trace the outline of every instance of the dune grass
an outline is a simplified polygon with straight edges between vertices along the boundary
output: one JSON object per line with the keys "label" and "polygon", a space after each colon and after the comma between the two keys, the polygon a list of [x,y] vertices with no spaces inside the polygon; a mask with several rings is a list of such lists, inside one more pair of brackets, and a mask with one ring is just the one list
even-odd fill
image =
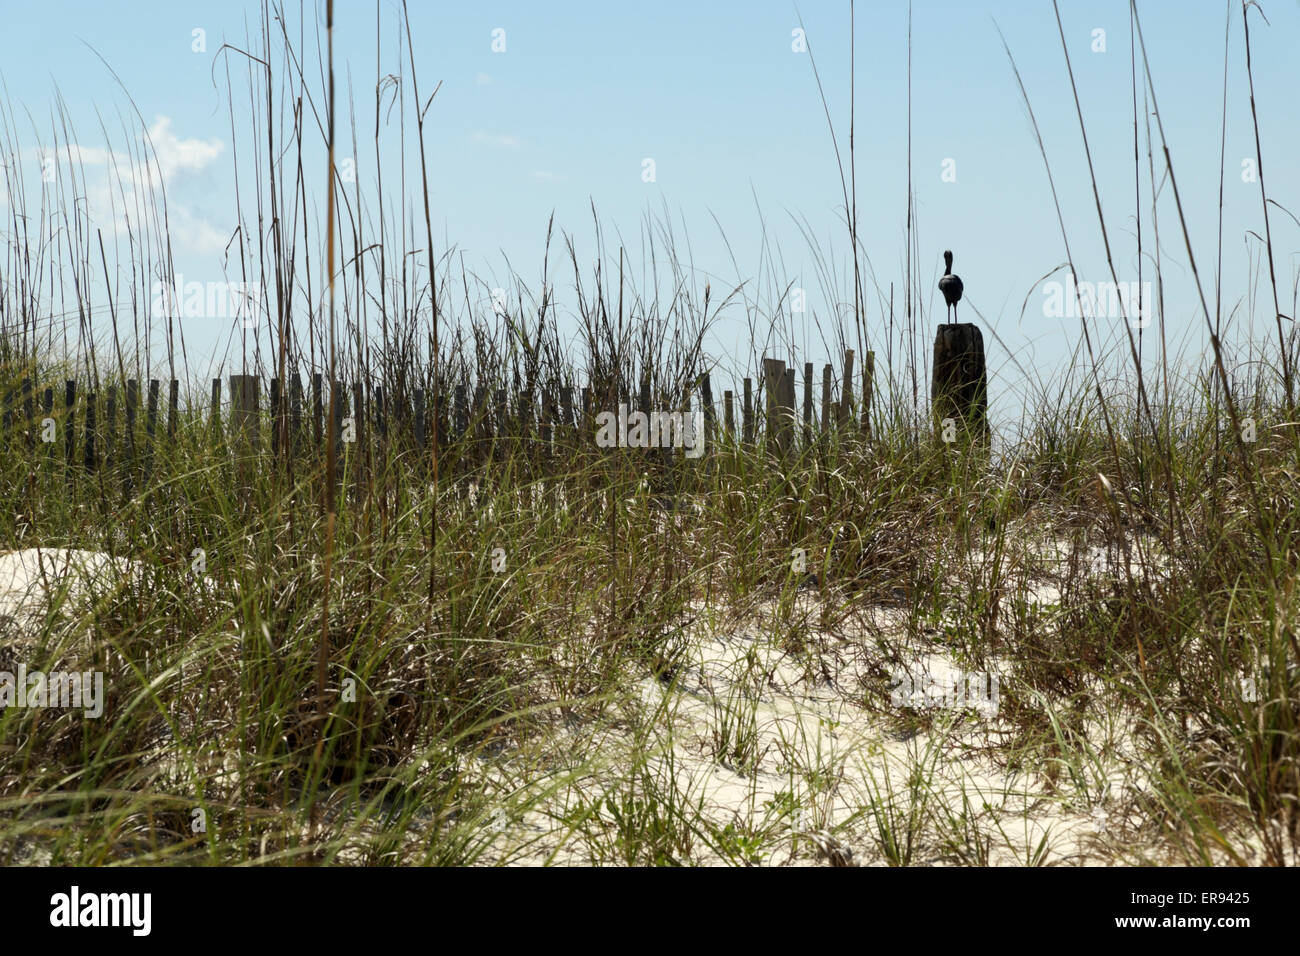
{"label": "dune grass", "polygon": [[[548,255],[539,292],[515,275],[503,301],[434,244],[425,199],[425,248],[408,248],[413,224],[334,174],[325,235],[300,204],[313,153],[301,130],[248,164],[275,227],[269,249],[239,236],[242,272],[270,277],[265,322],[245,334],[238,372],[380,384],[353,442],[288,442],[288,405],[262,421],[256,440],[212,423],[204,384],[186,381],[174,437],[151,445],[141,419],[129,441],[119,409],[113,460],[91,473],[64,460],[64,430],[85,427],[85,388],[93,387],[102,429],[108,388],[186,364],[181,329],[165,324],[164,361],[152,341],[145,268],[110,281],[108,259],[72,202],[29,203],[31,221],[8,223],[0,333],[0,392],[21,396],[0,441],[0,542],[6,548],[83,548],[139,562],[87,605],[56,599],[37,622],[7,622],[0,664],[101,669],[108,695],[101,720],[63,709],[0,709],[0,863],[354,864],[883,862],[893,865],[1079,862],[1295,863],[1300,835],[1300,649],[1296,638],[1300,435],[1289,385],[1295,343],[1285,335],[1236,365],[1216,332],[1205,366],[1148,380],[1136,350],[1108,367],[1085,319],[1089,358],[1066,385],[1028,378],[1022,424],[1002,429],[994,446],[939,440],[915,400],[916,353],[882,348],[872,405],[779,458],[770,452],[760,413],[753,442],[717,424],[702,458],[595,446],[589,415],[554,426],[541,397],[589,384],[596,408],[609,408],[650,381],[655,408],[678,408],[704,372],[733,372],[703,345],[725,309],[743,309],[752,334],[744,371],[793,335],[782,297],[697,289],[669,243],[672,297],[635,285],[621,249],[585,271],[566,236],[577,335],[560,334]],[[939,653],[969,671],[999,674],[996,714],[898,705],[893,689],[900,660]],[[248,98],[273,142],[283,131],[261,112],[276,97],[327,110],[333,143],[334,86],[314,91],[289,31],[265,18]],[[20,407],[23,378],[43,389],[71,377],[84,388],[71,423],[55,401],[57,441],[45,444]],[[60,255],[80,294],[75,349],[48,320],[45,255]],[[841,711],[809,722],[773,718],[773,687],[832,695]],[[167,260],[163,197],[119,261]],[[426,117],[411,74],[375,80],[419,135]],[[944,770],[971,759],[1004,788],[999,801]],[[1105,819],[1095,838],[1060,843],[1059,827],[1089,816]],[[850,218],[855,317],[865,310],[855,212]],[[26,196],[18,161],[5,164],[9,196]],[[434,440],[422,448],[413,436],[420,399]],[[909,280],[905,337],[921,327]],[[311,260],[337,241],[336,270]],[[10,112],[4,125],[9,156],[20,150]],[[710,790],[713,768],[730,782],[726,798]],[[91,333],[104,309],[114,318],[106,338]],[[405,158],[398,157],[398,193],[409,196]],[[337,302],[338,333],[316,306]],[[721,668],[709,642],[737,653]]]}

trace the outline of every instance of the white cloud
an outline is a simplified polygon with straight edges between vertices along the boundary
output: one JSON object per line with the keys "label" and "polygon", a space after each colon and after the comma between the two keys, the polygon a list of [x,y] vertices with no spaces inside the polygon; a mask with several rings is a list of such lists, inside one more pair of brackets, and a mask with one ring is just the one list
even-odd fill
{"label": "white cloud", "polygon": [[476,85],[490,85],[493,81],[493,77],[489,74],[481,72],[476,75],[475,80]]}
{"label": "white cloud", "polygon": [[171,118],[159,115],[148,132],[148,137],[157,155],[158,164],[164,180],[169,180],[178,170],[199,171],[212,163],[221,153],[224,144],[219,140],[179,139],[171,129]]}
{"label": "white cloud", "polygon": [[91,222],[104,229],[123,235],[140,230],[142,224],[136,220],[160,198],[160,187],[166,188],[170,238],[199,252],[220,252],[229,237],[222,230],[196,213],[187,196],[186,176],[206,170],[222,153],[224,145],[219,139],[180,138],[173,129],[171,118],[160,114],[146,132],[139,134],[141,148],[133,152],[73,143],[23,148],[19,154],[34,167],[33,185],[41,184],[46,174],[61,180],[71,173]]}
{"label": "white cloud", "polygon": [[519,145],[519,140],[512,135],[499,133],[493,134],[481,130],[471,133],[471,139],[475,142],[484,143],[503,148],[517,148]]}

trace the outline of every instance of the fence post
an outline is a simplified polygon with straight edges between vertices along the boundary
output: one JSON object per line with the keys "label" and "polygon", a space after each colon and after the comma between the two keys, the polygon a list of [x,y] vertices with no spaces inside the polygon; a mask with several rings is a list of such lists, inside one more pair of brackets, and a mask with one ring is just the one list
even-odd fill
{"label": "fence post", "polygon": [[781,393],[778,412],[779,418],[778,445],[783,456],[788,455],[792,442],[794,429],[795,403],[794,366],[782,370],[781,387]]}
{"label": "fence post", "polygon": [[[43,418],[52,418],[54,398],[52,387],[46,387],[43,394]],[[52,449],[47,449],[47,455],[52,453]]]}
{"label": "fence post", "polygon": [[752,379],[747,377],[743,381],[742,440],[745,445],[752,445],[754,438]]}
{"label": "fence post", "polygon": [[171,378],[169,386],[169,401],[168,434],[169,441],[173,441],[177,428],[179,392],[179,381]]}
{"label": "fence post", "polygon": [[854,351],[850,349],[845,351],[844,358],[844,372],[839,409],[839,424],[846,427],[852,419],[853,401],[853,392],[852,388],[854,359]]}
{"label": "fence post", "polygon": [[24,377],[22,384],[23,405],[26,422],[26,436],[25,440],[28,448],[32,448],[34,443],[34,435],[32,430],[34,413],[32,391],[32,383],[30,377]]}
{"label": "fence post", "polygon": [[281,384],[278,378],[273,377],[270,382],[270,403],[272,427],[271,432],[271,447],[273,456],[278,457],[280,450],[280,419]]}
{"label": "fence post", "polygon": [[84,467],[87,472],[94,472],[96,463],[95,448],[95,402],[96,396],[94,392],[89,392],[86,401],[85,430],[84,436],[85,441]]}
{"label": "fence post", "polygon": [[126,387],[125,430],[126,457],[127,461],[125,485],[128,497],[133,494],[135,473],[138,462],[136,444],[135,424],[138,413],[139,401],[139,382],[135,379],[128,379]]}
{"label": "fence post", "polygon": [[104,461],[106,470],[112,471],[117,465],[117,446],[116,425],[117,403],[117,389],[116,385],[109,385],[107,391],[106,416],[104,431]]}
{"label": "fence post", "polygon": [[784,362],[776,359],[763,358],[762,362],[765,417],[764,421],[765,433],[765,445],[769,452],[777,450],[778,428],[777,418],[783,384]]}
{"label": "fence post", "polygon": [[969,439],[986,440],[989,436],[987,420],[987,381],[982,333],[974,323],[953,323],[938,326],[934,345],[932,385],[932,410],[936,426],[941,428],[944,420],[950,418],[966,432]]}
{"label": "fence post", "polygon": [[220,409],[221,396],[221,383],[219,378],[213,378],[211,386],[210,427],[215,436],[219,436],[222,428]]}
{"label": "fence post", "polygon": [[831,411],[833,387],[832,383],[833,367],[828,363],[824,365],[822,379],[822,432],[824,437],[829,431],[831,420]]}
{"label": "fence post", "polygon": [[230,375],[229,379],[232,407],[230,422],[231,431],[238,433],[246,446],[255,448],[258,443],[259,380],[256,375]]}
{"label": "fence post", "polygon": [[813,388],[814,366],[812,362],[804,362],[803,399],[803,434],[805,447],[811,446],[813,438]]}
{"label": "fence post", "polygon": [[874,373],[875,355],[874,351],[866,351],[864,358],[863,383],[861,425],[862,432],[869,437],[871,433],[871,408],[874,396]]}
{"label": "fence post", "polygon": [[323,429],[323,377],[322,373],[317,372],[312,374],[311,382],[313,423],[312,440],[315,453],[320,453],[324,436]]}
{"label": "fence post", "polygon": [[70,470],[74,460],[75,438],[75,405],[76,385],[74,380],[65,380],[65,467]]}
{"label": "fence post", "polygon": [[156,430],[159,407],[160,385],[158,380],[150,379],[149,384],[146,418],[146,430],[148,447],[145,456],[145,463],[146,475],[151,474],[156,452]]}

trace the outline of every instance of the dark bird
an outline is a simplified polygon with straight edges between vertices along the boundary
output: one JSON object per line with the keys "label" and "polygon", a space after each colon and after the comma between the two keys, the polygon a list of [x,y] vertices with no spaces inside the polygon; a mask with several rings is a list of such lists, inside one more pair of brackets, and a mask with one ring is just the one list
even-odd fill
{"label": "dark bird", "polygon": [[949,321],[956,323],[956,307],[962,296],[963,290],[963,284],[960,278],[952,273],[952,266],[953,254],[950,250],[943,253],[946,267],[945,272],[937,285],[944,296],[947,307],[951,310],[951,317]]}

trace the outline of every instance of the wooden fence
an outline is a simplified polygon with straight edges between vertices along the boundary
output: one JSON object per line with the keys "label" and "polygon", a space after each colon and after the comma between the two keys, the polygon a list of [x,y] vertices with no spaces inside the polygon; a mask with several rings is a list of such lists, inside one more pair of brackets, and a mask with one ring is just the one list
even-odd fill
{"label": "wooden fence", "polygon": [[[555,435],[594,435],[596,416],[610,398],[649,415],[654,397],[649,376],[643,377],[635,397],[623,389],[582,388],[577,402],[572,385],[541,393],[540,400],[521,389],[510,403],[505,389],[457,384],[439,402],[436,419],[429,395],[417,388],[408,399],[391,399],[382,384],[336,381],[327,388],[321,373],[314,373],[305,388],[297,375],[291,378],[286,396],[278,379],[272,378],[265,396],[258,376],[230,375],[226,397],[221,379],[212,379],[207,424],[218,435],[223,429],[255,451],[280,452],[284,440],[297,455],[321,450],[333,430],[334,441],[427,450],[436,430],[440,447],[459,441],[522,436],[550,450]],[[5,390],[3,409],[3,443],[12,454],[15,442],[62,448],[66,465],[90,472],[123,464],[149,466],[161,442],[174,443],[182,418],[196,413],[179,408],[180,381],[167,381],[165,413],[162,404],[163,381],[148,379],[143,395],[137,379],[91,391],[68,379],[60,389],[24,378],[20,387]],[[760,417],[767,451],[783,456],[800,444],[807,448],[830,431],[869,433],[873,393],[874,353],[868,352],[861,374],[860,401],[854,402],[854,351],[845,351],[842,377],[837,381],[830,363],[822,367],[820,429],[814,407],[814,365],[803,364],[802,426],[796,402],[795,366],[770,357],[762,359],[762,408],[751,378],[744,378],[738,430],[734,390],[723,391],[721,431],[709,373],[705,373],[675,399],[657,396],[675,411],[688,413],[697,396],[705,430],[705,448],[757,442]],[[333,420],[325,421],[332,400]]]}

